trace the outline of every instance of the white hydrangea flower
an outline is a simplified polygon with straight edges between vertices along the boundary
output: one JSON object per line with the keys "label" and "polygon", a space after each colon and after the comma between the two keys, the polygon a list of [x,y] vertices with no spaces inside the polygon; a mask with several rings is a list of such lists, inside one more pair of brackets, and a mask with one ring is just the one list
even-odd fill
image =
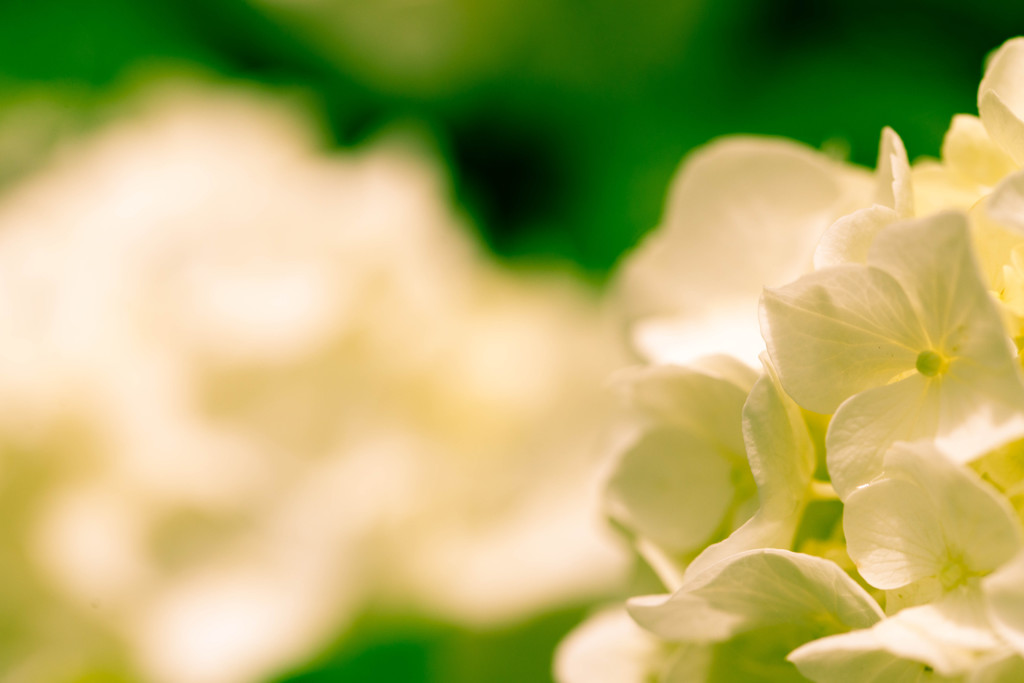
{"label": "white hydrangea flower", "polygon": [[803,647],[790,657],[802,670],[816,680],[839,680],[840,669],[856,659],[867,669],[879,668],[872,679],[932,670],[944,676],[958,676],[1008,657],[1010,650],[989,618],[985,578],[1008,563],[1024,545],[1024,535],[1019,518],[1003,496],[972,473],[936,453],[930,443],[896,444],[886,456],[885,477],[855,490],[845,502],[844,522],[849,552],[860,574],[870,585],[887,591],[887,610],[894,615],[873,627],[871,633],[850,633]]}
{"label": "white hydrangea flower", "polygon": [[1002,320],[978,274],[963,214],[948,213],[888,227],[873,241],[866,265],[846,265],[818,271],[781,288],[766,290],[762,302],[762,326],[767,346],[784,388],[802,407],[818,413],[835,414],[828,431],[828,463],[833,485],[842,497],[879,474],[883,454],[894,441],[932,438],[947,456],[965,462],[1024,434],[1024,392]]}
{"label": "white hydrangea flower", "polygon": [[[781,246],[792,232],[822,234],[813,254],[815,271],[764,249],[765,263],[748,269],[741,247],[739,283],[765,278],[759,319],[767,351],[764,374],[751,386],[742,410],[744,451],[757,486],[758,504],[748,520],[720,541],[711,536],[676,562],[676,575],[661,574],[669,593],[629,600],[629,614],[649,635],[632,634],[658,655],[632,671],[650,681],[754,681],[1010,683],[1024,678],[1024,393],[1018,349],[1024,346],[1024,58],[1024,39],[1014,39],[994,53],[979,89],[979,117],[956,116],[943,143],[942,161],[911,163],[896,132],[884,129],[872,197],[864,194],[825,227],[794,219],[775,235]],[[704,234],[742,235],[773,222],[753,219],[747,208],[796,206],[781,189],[779,204],[763,196],[764,184],[751,181],[749,198],[712,170],[729,167],[727,154],[715,157],[710,146],[685,167],[673,191],[685,199],[674,222],[695,226],[695,247],[687,254],[684,232],[663,229],[627,263],[624,280],[641,334],[648,325],[648,377],[703,372],[658,364],[708,353],[746,349],[743,322],[726,327],[690,300],[714,288],[690,275],[689,258],[712,264],[732,252]],[[663,443],[627,496],[616,497],[616,517],[625,520],[656,499],[659,479],[659,462],[687,462],[688,471],[702,471],[721,457],[691,442]],[[690,419],[713,430],[735,417],[735,402],[664,401],[658,424],[685,424]],[[663,506],[656,533],[664,539],[712,522],[669,515],[691,503],[711,509],[706,498],[729,488],[706,489],[693,477],[691,499]],[[787,270],[789,283],[773,286],[770,274]],[[678,476],[672,491],[688,496],[686,476]],[[739,336],[724,345],[719,339],[726,328]],[[722,287],[739,302],[747,296],[726,284]],[[721,312],[731,321],[733,313],[726,295]],[[634,525],[639,548],[647,531]],[[715,417],[713,405],[730,411]]]}

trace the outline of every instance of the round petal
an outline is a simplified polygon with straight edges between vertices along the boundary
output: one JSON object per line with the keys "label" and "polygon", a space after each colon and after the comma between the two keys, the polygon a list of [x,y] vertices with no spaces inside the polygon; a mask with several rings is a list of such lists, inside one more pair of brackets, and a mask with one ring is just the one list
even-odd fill
{"label": "round petal", "polygon": [[[629,319],[713,318],[722,312],[751,310],[765,285],[775,286],[788,282],[809,268],[815,244],[826,227],[838,217],[866,203],[869,181],[864,172],[844,166],[805,146],[788,141],[765,138],[735,137],[713,142],[690,155],[673,182],[661,227],[649,236],[625,262],[618,282]],[[751,320],[737,333],[759,346],[756,324]],[[705,344],[696,351],[676,351],[693,358]],[[644,341],[645,350],[664,349]]]}
{"label": "round petal", "polygon": [[655,428],[644,433],[622,456],[607,487],[607,502],[611,516],[641,536],[649,539],[671,553],[684,553],[708,541],[712,534],[721,526],[735,495],[731,466],[712,445],[686,431],[670,428]]}
{"label": "round petal", "polygon": [[856,393],[887,383],[913,367],[919,350],[929,347],[914,310],[899,284],[890,274],[875,268],[847,265],[811,273],[784,287],[765,290],[761,304],[761,327],[772,362],[777,369],[783,386],[798,404],[813,412],[832,414],[843,400]]}
{"label": "round petal", "polygon": [[992,139],[1018,164],[1024,164],[1024,38],[1015,38],[1008,41],[991,56],[978,91],[978,106],[981,120]]}
{"label": "round petal", "polygon": [[901,443],[894,446],[885,459],[885,478],[855,490],[846,501],[844,523],[849,553],[862,576],[873,586],[884,589],[895,589],[927,577],[936,577],[949,588],[966,583],[970,577],[989,573],[1010,559],[1022,546],[1022,531],[1011,507],[995,490],[970,471],[951,462],[928,443],[908,444]]}
{"label": "round petal", "polygon": [[993,142],[980,119],[971,115],[959,114],[954,116],[942,143],[942,157],[956,173],[984,186],[995,186],[1002,178],[1016,170],[1017,166],[998,145]]}
{"label": "round petal", "polygon": [[817,247],[814,257],[814,267],[819,269],[851,263],[865,263],[869,252],[870,246],[875,237],[882,229],[899,220],[899,214],[891,208],[877,204],[859,210],[841,218],[827,229]]}

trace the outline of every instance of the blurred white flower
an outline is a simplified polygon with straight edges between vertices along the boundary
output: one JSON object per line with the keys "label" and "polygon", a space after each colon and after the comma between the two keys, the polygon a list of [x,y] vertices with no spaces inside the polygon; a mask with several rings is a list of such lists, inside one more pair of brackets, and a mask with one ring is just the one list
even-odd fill
{"label": "blurred white flower", "polygon": [[626,560],[591,513],[598,476],[591,452],[606,410],[601,384],[621,356],[597,298],[566,275],[506,271],[478,252],[448,204],[446,185],[432,164],[398,138],[344,156],[317,151],[310,122],[269,94],[176,85],[141,100],[135,114],[65,152],[54,165],[0,197],[0,441],[3,461],[0,506],[6,559],[2,565],[0,666],[17,680],[58,681],[122,670],[155,682],[228,683],[268,676],[315,653],[372,599],[462,622],[498,622],[592,596],[620,577]]}

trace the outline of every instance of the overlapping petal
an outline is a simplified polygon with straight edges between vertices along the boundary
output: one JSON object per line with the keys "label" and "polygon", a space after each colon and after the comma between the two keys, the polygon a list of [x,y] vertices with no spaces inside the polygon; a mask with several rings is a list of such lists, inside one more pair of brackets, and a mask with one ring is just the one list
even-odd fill
{"label": "overlapping petal", "polygon": [[860,573],[872,586],[892,590],[926,578],[936,578],[945,587],[950,589],[992,572],[1010,559],[1024,544],[1024,535],[1012,509],[1000,494],[969,470],[950,462],[927,443],[895,444],[885,459],[885,478],[855,490],[846,501],[844,523],[849,553]]}
{"label": "overlapping petal", "polygon": [[793,142],[763,138],[736,137],[714,142],[689,156],[673,183],[661,227],[646,239],[625,263],[619,280],[627,316],[636,323],[636,338],[641,352],[653,359],[681,363],[723,348],[704,343],[703,335],[719,340],[714,331],[724,326],[732,340],[727,349],[753,365],[762,346],[752,319],[761,287],[781,285],[809,269],[815,245],[824,229],[839,216],[868,203],[871,183],[866,173],[838,163],[820,153]]}
{"label": "overlapping petal", "polygon": [[798,407],[782,390],[770,368],[754,386],[743,408],[743,429],[750,468],[758,489],[759,507],[752,517],[726,539],[708,547],[687,567],[687,576],[696,575],[712,565],[733,555],[759,548],[789,548],[808,499],[808,490],[816,464],[815,448]]}
{"label": "overlapping petal", "polygon": [[730,515],[735,506],[753,494],[753,484],[744,452],[741,416],[748,388],[711,372],[668,366],[637,370],[622,378],[630,405],[640,418],[637,432],[620,455],[607,487],[606,497],[609,514],[640,537],[675,558],[682,555],[731,531],[734,525]]}
{"label": "overlapping petal", "polygon": [[981,119],[990,136],[1017,164],[1024,164],[1024,38],[1016,38],[1005,43],[991,57],[978,91],[978,107]]}
{"label": "overlapping petal", "polygon": [[834,563],[820,558],[778,549],[762,549],[737,554],[688,579],[674,595],[635,598],[629,602],[629,612],[640,625],[667,640],[708,642],[724,640],[741,633],[763,627],[795,626],[805,631],[808,640],[852,629],[869,627],[882,617],[881,610],[871,597]]}
{"label": "overlapping petal", "polygon": [[827,414],[836,410],[827,441],[830,474],[837,491],[843,497],[878,473],[879,457],[892,442],[933,436],[949,458],[966,461],[1024,434],[1024,392],[1003,322],[979,275],[963,214],[946,213],[894,225],[880,232],[870,248],[867,265],[826,268],[776,290],[767,290],[762,300],[762,330],[784,387],[802,407]]}

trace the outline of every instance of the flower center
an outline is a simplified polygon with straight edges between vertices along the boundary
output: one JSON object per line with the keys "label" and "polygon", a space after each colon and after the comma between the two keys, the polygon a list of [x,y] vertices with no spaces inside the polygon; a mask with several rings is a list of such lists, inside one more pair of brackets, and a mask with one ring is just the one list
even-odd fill
{"label": "flower center", "polygon": [[933,350],[926,350],[919,353],[916,362],[916,370],[926,377],[935,377],[946,369],[948,362],[945,357]]}
{"label": "flower center", "polygon": [[961,556],[950,556],[946,560],[941,570],[938,578],[945,591],[949,591],[967,582],[970,572],[964,560]]}

